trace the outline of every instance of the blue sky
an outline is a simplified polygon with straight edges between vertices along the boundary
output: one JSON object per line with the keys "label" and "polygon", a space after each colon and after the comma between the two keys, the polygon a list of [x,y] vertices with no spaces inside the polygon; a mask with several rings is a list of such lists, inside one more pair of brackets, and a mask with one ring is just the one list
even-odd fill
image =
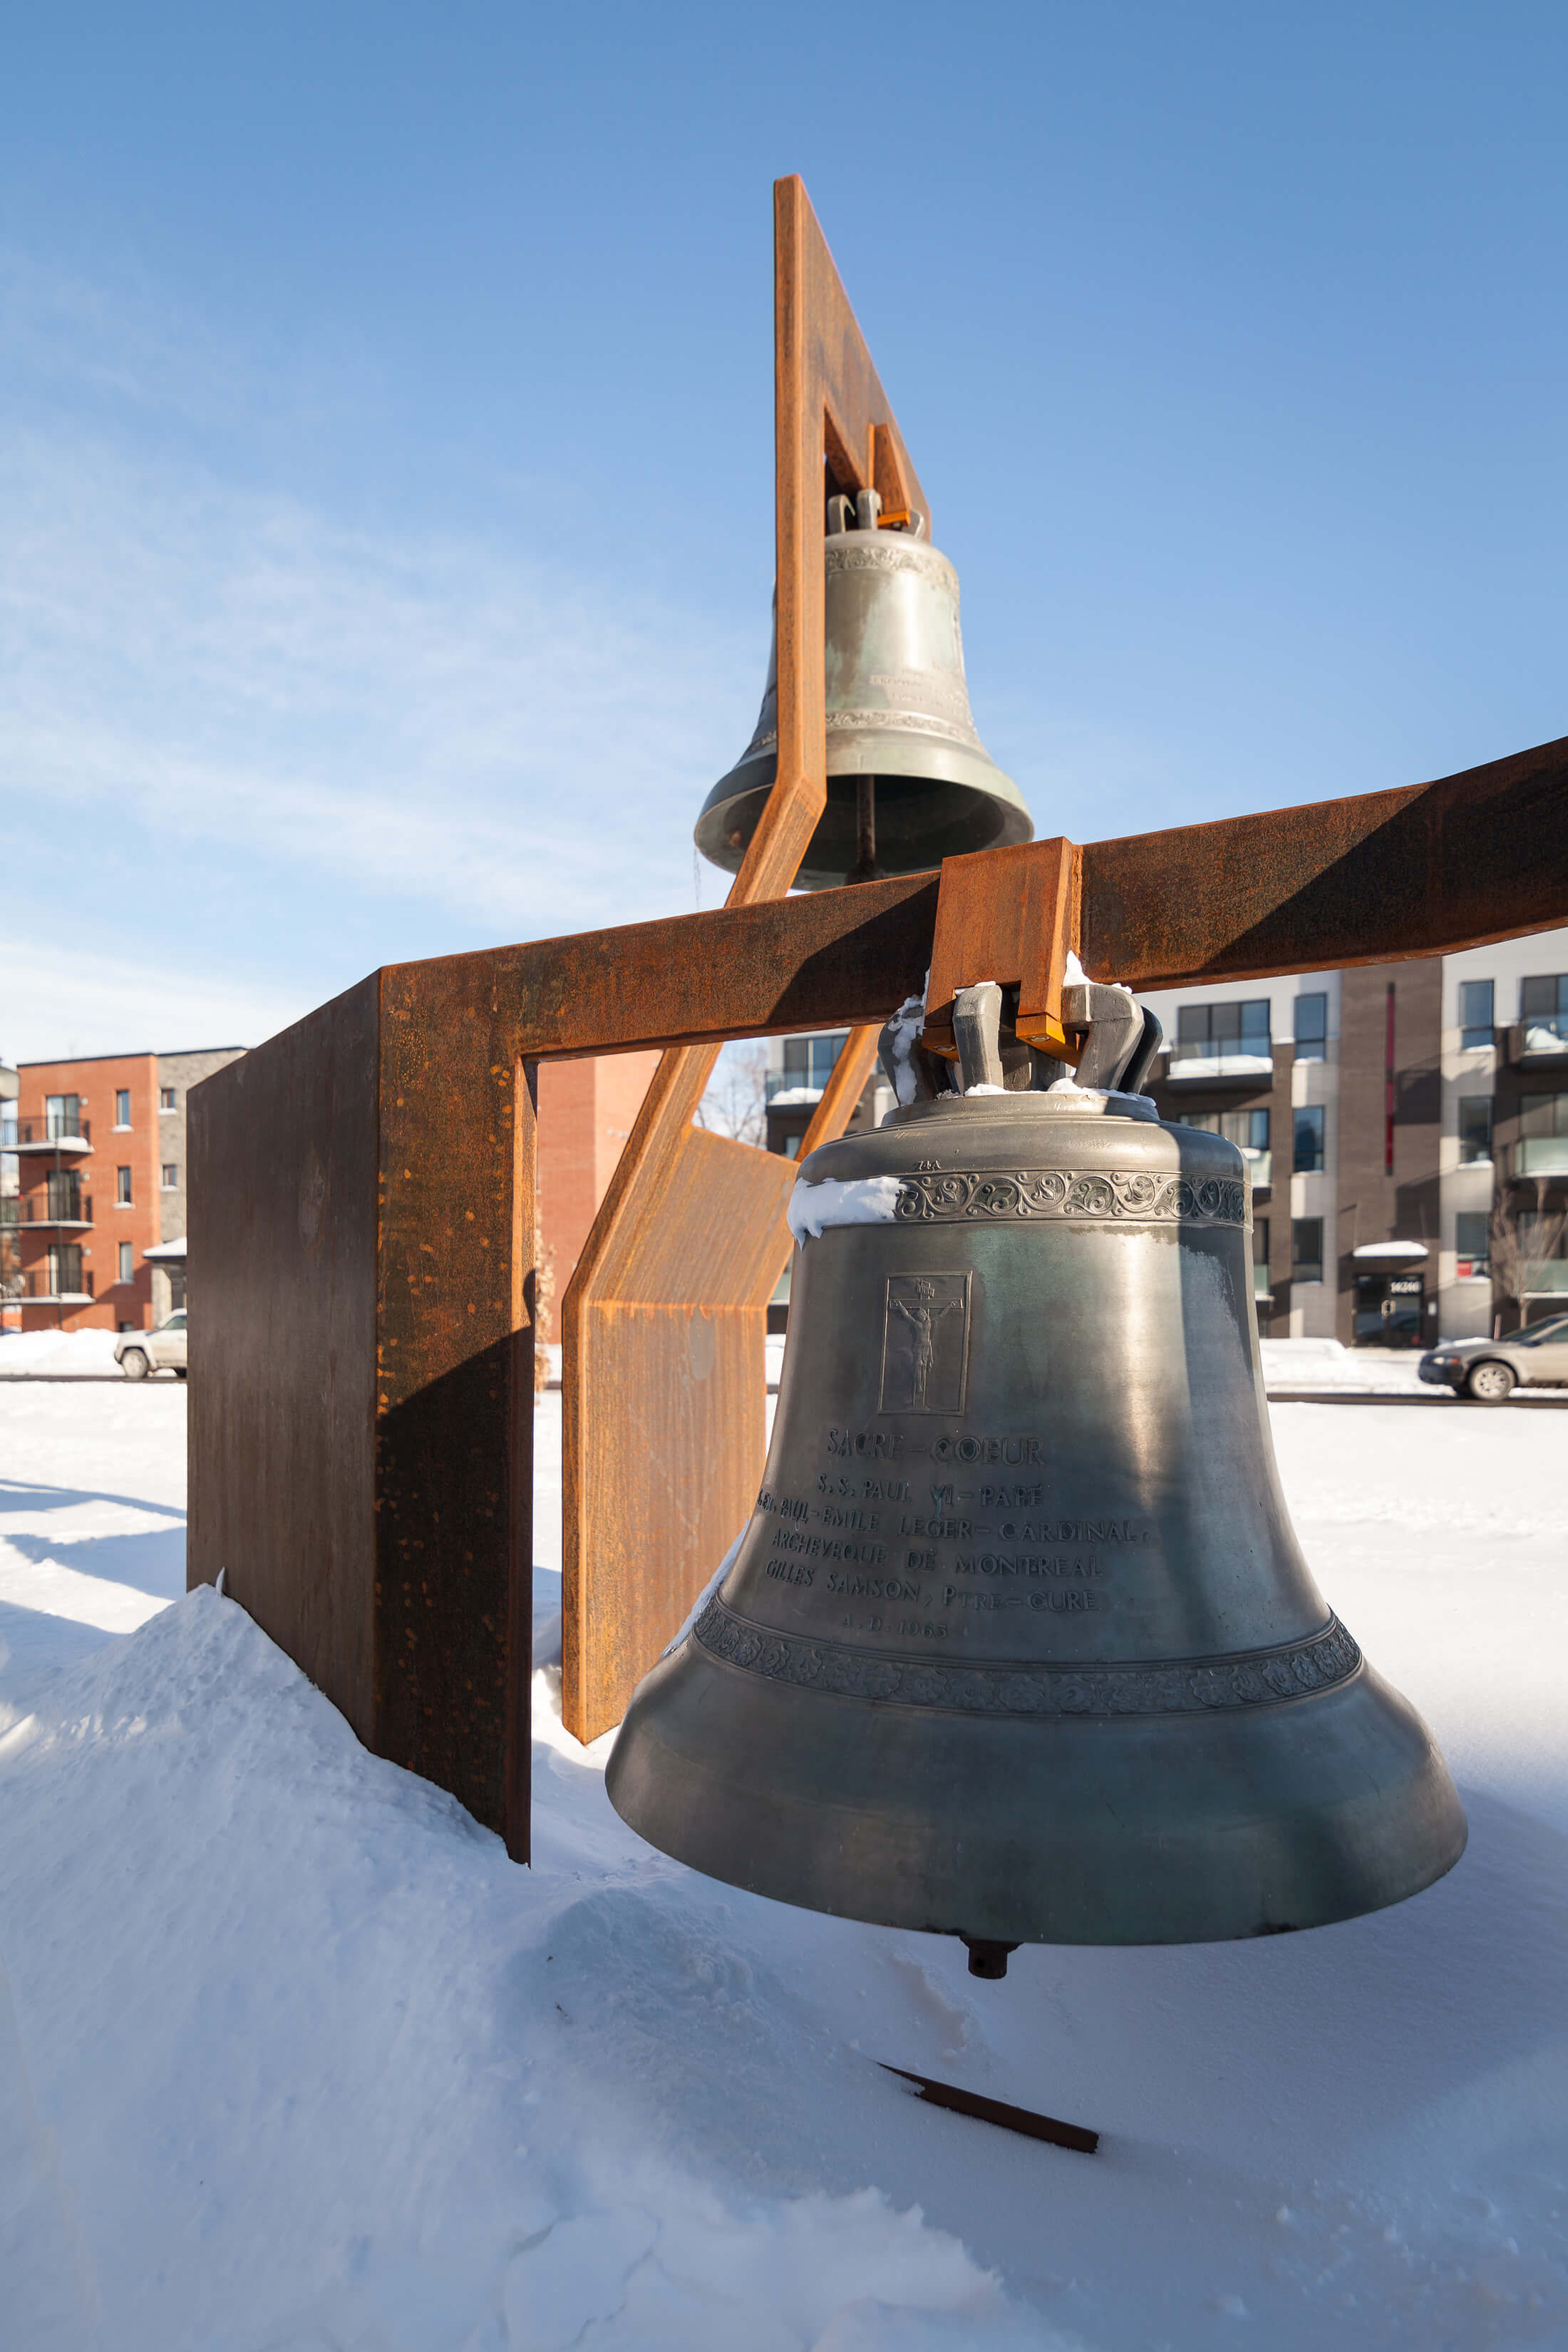
{"label": "blue sky", "polygon": [[376,5],[97,6],[61,0],[8,19],[0,186],[0,790],[8,877],[0,952],[0,1050],[12,1056],[256,1040],[382,962],[716,903],[721,877],[694,875],[689,830],[703,793],[745,741],[761,689],[771,573],[771,179],[804,173],[961,575],[971,688],[980,730],[1047,830],[1098,836],[1439,775],[1568,730],[1564,617],[1568,14],[1551,5],[839,7]]}

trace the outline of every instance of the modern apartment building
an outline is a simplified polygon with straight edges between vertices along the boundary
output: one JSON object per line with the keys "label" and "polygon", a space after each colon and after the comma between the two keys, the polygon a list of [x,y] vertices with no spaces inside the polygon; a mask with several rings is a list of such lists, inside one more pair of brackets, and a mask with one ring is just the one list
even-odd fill
{"label": "modern apartment building", "polygon": [[1568,1307],[1563,1210],[1568,1195],[1568,929],[1436,958],[1154,994],[1144,998],[1164,1024],[1168,1047],[1151,1089],[1164,1118],[1218,1129],[1247,1153],[1253,1177],[1257,1309],[1267,1336],[1333,1336],[1346,1344],[1418,1344],[1510,1328]]}
{"label": "modern apartment building", "polygon": [[163,1054],[147,1053],[18,1065],[14,1146],[18,1173],[16,1193],[0,1206],[12,1229],[16,1247],[11,1297],[21,1328],[147,1328],[184,1299],[185,1170],[185,1099],[189,1087],[243,1054],[241,1046]]}
{"label": "modern apartment building", "polygon": [[[1508,1329],[1568,1307],[1568,929],[1439,958],[1147,994],[1165,1030],[1166,1046],[1149,1087],[1163,1118],[1223,1132],[1247,1155],[1253,1184],[1255,1290],[1260,1328],[1267,1337],[1335,1337],[1345,1344],[1414,1345]],[[841,1033],[771,1041],[767,1080],[767,1146],[794,1157],[844,1040]],[[882,1080],[868,1087],[854,1123],[882,1118],[893,1097]]]}

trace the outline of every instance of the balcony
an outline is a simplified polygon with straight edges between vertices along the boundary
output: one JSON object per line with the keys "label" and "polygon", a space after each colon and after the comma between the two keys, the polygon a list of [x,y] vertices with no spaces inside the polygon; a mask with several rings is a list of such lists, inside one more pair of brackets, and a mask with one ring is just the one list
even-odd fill
{"label": "balcony", "polygon": [[52,1286],[52,1277],[47,1273],[27,1273],[15,1278],[18,1286],[10,1293],[10,1303],[25,1305],[84,1305],[96,1303],[92,1289],[57,1289]]}
{"label": "balcony", "polygon": [[1178,1039],[1171,1045],[1166,1077],[1172,1083],[1247,1083],[1253,1085],[1271,1079],[1273,1071],[1271,1038],[1229,1034],[1204,1039]]}
{"label": "balcony", "polygon": [[1524,1270],[1521,1286],[1525,1294],[1535,1297],[1563,1295],[1568,1297],[1568,1257],[1542,1261],[1535,1261],[1527,1265]]}
{"label": "balcony", "polygon": [[38,1118],[18,1121],[15,1143],[6,1143],[5,1149],[24,1152],[40,1153],[58,1151],[75,1153],[89,1152],[92,1149],[90,1139],[90,1122],[81,1119],[70,1124],[53,1118]]}
{"label": "balcony", "polygon": [[1508,1061],[1515,1067],[1542,1071],[1568,1069],[1568,1013],[1541,1013],[1528,1015],[1506,1032]]}
{"label": "balcony", "polygon": [[1256,1302],[1266,1303],[1272,1299],[1271,1280],[1268,1264],[1254,1262],[1254,1295]]}
{"label": "balcony", "polygon": [[786,1108],[814,1104],[820,1100],[826,1082],[813,1084],[806,1072],[771,1070],[765,1076],[765,1100],[768,1107]]}
{"label": "balcony", "polygon": [[1272,1152],[1268,1150],[1254,1150],[1241,1147],[1254,1193],[1272,1189]]}
{"label": "balcony", "polygon": [[1512,1173],[1516,1178],[1556,1176],[1568,1176],[1568,1136],[1524,1138],[1515,1145],[1512,1155]]}
{"label": "balcony", "polygon": [[30,1198],[10,1198],[0,1202],[0,1225],[18,1231],[68,1233],[89,1229],[94,1223],[91,1197],[88,1196],[75,1202],[76,1214],[55,1215],[48,1202]]}

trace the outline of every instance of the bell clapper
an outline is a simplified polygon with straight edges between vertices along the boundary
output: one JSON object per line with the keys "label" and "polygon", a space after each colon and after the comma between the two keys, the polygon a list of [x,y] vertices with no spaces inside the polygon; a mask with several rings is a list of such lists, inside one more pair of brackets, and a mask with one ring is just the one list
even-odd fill
{"label": "bell clapper", "polygon": [[1008,1957],[1018,1948],[1018,1944],[965,1936],[961,1938],[967,1948],[969,1974],[986,1980],[1000,1980],[1005,1978]]}
{"label": "bell clapper", "polygon": [[850,878],[854,883],[876,879],[876,777],[864,775],[857,778],[857,865]]}

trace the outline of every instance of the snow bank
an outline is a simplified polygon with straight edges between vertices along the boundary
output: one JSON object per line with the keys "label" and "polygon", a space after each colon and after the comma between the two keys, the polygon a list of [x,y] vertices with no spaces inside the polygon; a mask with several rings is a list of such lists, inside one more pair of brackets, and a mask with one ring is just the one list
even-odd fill
{"label": "snow bank", "polygon": [[[1486,2352],[1568,2341],[1568,1728],[1560,1692],[1568,1627],[1559,1461],[1532,1412],[1282,1406],[1272,1416],[1283,1481],[1314,1570],[1371,1657],[1427,1716],[1461,1784],[1473,1834],[1460,1867],[1413,1904],[1315,1934],[1221,1948],[1020,1951],[1001,1986],[971,1979],[955,1946],[779,1907],[700,1878],[639,1844],[606,1804],[601,1741],[584,1751],[560,1727],[555,1673],[535,1675],[535,1867],[522,1872],[450,1799],[361,1749],[341,1717],[236,1606],[204,1590],[121,1636],[29,1602],[27,1576],[54,1563],[151,1600],[176,1591],[184,1391],[34,1387],[0,1396],[0,2342],[42,2352],[1150,2352],[1267,2344],[1270,2352]],[[1101,2154],[1079,2158],[921,2105],[879,2059],[1100,2127]],[[541,1541],[555,1542],[557,1398],[541,1411]]]}
{"label": "snow bank", "polygon": [[54,1377],[123,1377],[112,1353],[117,1335],[100,1328],[68,1331],[9,1332],[0,1336],[0,1379],[47,1375]]}

